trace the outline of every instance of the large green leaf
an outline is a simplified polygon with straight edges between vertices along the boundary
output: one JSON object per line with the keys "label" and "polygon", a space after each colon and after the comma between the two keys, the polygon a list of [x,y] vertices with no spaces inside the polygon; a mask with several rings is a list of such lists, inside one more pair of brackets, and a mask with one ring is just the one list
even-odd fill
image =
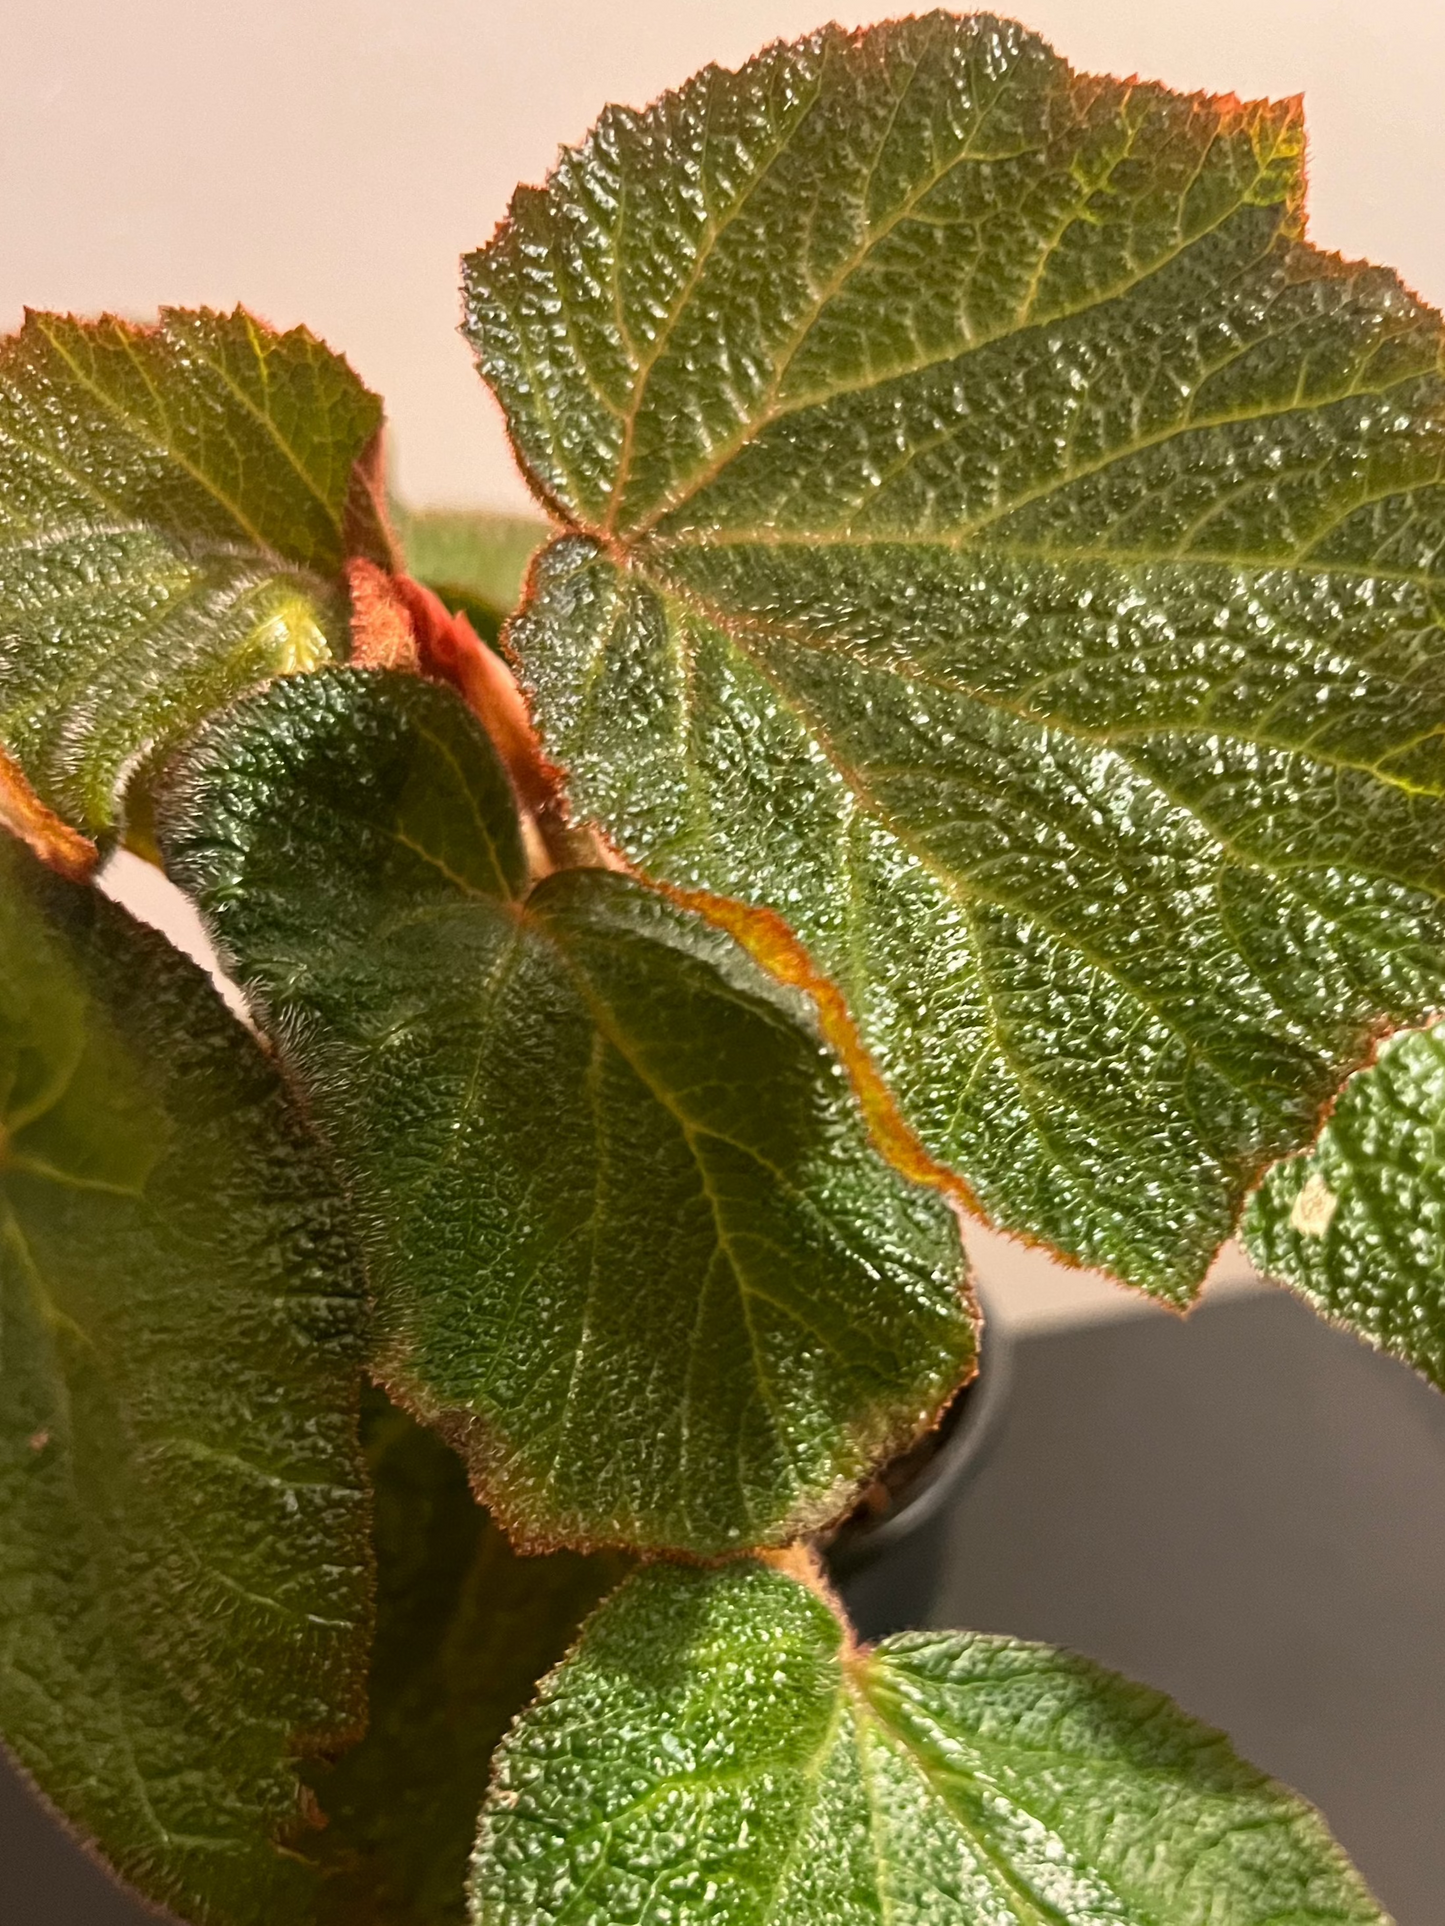
{"label": "large green leaf", "polygon": [[1438,1387],[1445,1390],[1445,1037],[1433,1031],[1408,1034],[1383,1047],[1379,1061],[1346,1084],[1313,1151],[1277,1165],[1251,1200],[1243,1225],[1246,1246],[1258,1267],[1295,1287],[1321,1313],[1417,1368]]}
{"label": "large green leaf", "polygon": [[494,1748],[512,1719],[534,1695],[538,1679],[562,1658],[583,1616],[627,1569],[615,1553],[522,1559],[472,1498],[460,1458],[433,1432],[420,1426],[374,1391],[363,1409],[363,1432],[373,1491],[377,1576],[377,1629],[371,1668],[367,1734],[336,1763],[309,1774],[327,1822],[308,1852],[328,1875],[314,1917],[323,1926],[463,1926],[466,1877]]}
{"label": "large green leaf", "polygon": [[364,1202],[387,1383],[464,1445],[481,1493],[523,1542],[671,1547],[700,1553],[783,1539],[837,1511],[874,1457],[912,1434],[969,1365],[973,1344],[956,1223],[943,1197],[900,1176],[872,1147],[849,1083],[806,998],[764,974],[725,932],[628,878],[602,869],[558,872],[527,892],[515,810],[496,752],[448,690],[405,676],[334,670],[273,685],[209,727],[161,818],[170,872],[196,894]]}
{"label": "large green leaf", "polygon": [[340,359],[302,329],[277,336],[239,309],[227,316],[166,310],[155,328],[34,313],[0,349],[0,742],[16,756],[43,799],[71,823],[95,833],[116,821],[120,790],[138,762],[239,692],[270,677],[347,654],[343,564],[352,552],[384,562],[389,554],[364,467],[380,427],[381,406]]}
{"label": "large green leaf", "polygon": [[303,1829],[308,1813],[295,1755],[354,1733],[361,1717],[370,1612],[366,1506],[355,1426],[363,1343],[361,1283],[338,1192],[268,1059],[224,1007],[202,972],[96,892],[50,875],[15,841],[0,840],[0,1734],[46,1795],[130,1882],[189,1919],[271,1926],[308,1917],[314,1876],[278,1844]]}
{"label": "large green leaf", "polygon": [[824,1604],[792,1578],[753,1564],[710,1573],[658,1566],[635,1577],[590,1621],[579,1645],[502,1746],[472,1874],[477,1926],[626,1926],[664,1919],[674,1926],[1167,1926],[1383,1926],[1387,1923],[1310,1807],[1236,1758],[1222,1737],[1187,1718],[1162,1696],[1049,1647],[973,1634],[909,1633],[862,1652],[845,1650],[842,1629]]}
{"label": "large green leaf", "polygon": [[518,604],[528,561],[548,538],[548,527],[535,519],[481,512],[435,510],[414,512],[395,510],[397,529],[411,574],[432,588],[450,608],[466,614],[481,637],[495,643],[502,623]]}
{"label": "large green leaf", "polygon": [[1387,273],[1324,256],[1302,241],[1302,131],[1296,108],[1179,96],[1154,85],[1081,77],[1021,27],[939,13],[851,35],[831,27],[729,74],[710,69],[642,114],[613,110],[467,266],[469,331],[538,490],[571,526],[534,572],[530,610],[509,631],[549,750],[569,771],[573,801],[654,874],[776,908],[848,995],[876,1057],[933,1154],[959,1167],[995,1219],[1171,1298],[1189,1297],[1260,1169],[1310,1139],[1322,1106],[1381,1022],[1413,1021],[1445,1002],[1445,692],[1439,607],[1445,512],[1440,323]]}

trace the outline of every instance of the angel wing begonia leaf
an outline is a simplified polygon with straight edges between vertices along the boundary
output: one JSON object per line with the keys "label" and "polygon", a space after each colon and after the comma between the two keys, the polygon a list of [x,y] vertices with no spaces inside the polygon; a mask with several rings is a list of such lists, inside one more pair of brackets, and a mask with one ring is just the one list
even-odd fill
{"label": "angel wing begonia leaf", "polygon": [[663,1916],[681,1926],[922,1926],[947,1921],[1022,1926],[1388,1926],[1385,1918],[1309,1806],[1237,1759],[1222,1736],[1193,1722],[1163,1697],[1062,1651],[1003,1638],[945,1631],[907,1634],[852,1652],[828,1606],[790,1576],[738,1562],[716,1573],[655,1566],[633,1577],[589,1622],[578,1645],[503,1743],[473,1865],[475,1926],[626,1926]]}
{"label": "angel wing begonia leaf", "polygon": [[353,553],[384,563],[390,554],[368,468],[381,424],[381,407],[344,362],[303,329],[277,335],[240,309],[228,315],[167,310],[154,328],[36,313],[0,349],[0,738],[48,806],[92,835],[115,824],[125,783],[138,765],[236,694],[271,677],[347,655],[347,610],[342,566]]}
{"label": "angel wing begonia leaf", "polygon": [[206,1926],[278,1926],[308,1921],[317,1881],[292,1850],[313,1816],[298,1771],[298,1757],[353,1737],[361,1721],[371,1612],[366,1500],[357,1436],[357,1404],[365,1341],[363,1284],[338,1185],[261,1048],[226,1009],[202,972],[93,889],[61,880],[9,837],[0,836],[0,1738],[74,1828],[146,1897]]}
{"label": "angel wing begonia leaf", "polygon": [[1258,1268],[1292,1286],[1325,1316],[1414,1367],[1445,1391],[1445,1037],[1433,1030],[1408,1034],[1385,1045],[1376,1063],[1349,1080],[1313,1149],[1274,1167],[1251,1200],[1242,1224],[1245,1244]]}
{"label": "angel wing begonia leaf", "polygon": [[835,1513],[876,1456],[915,1433],[972,1363],[973,1340],[956,1219],[941,1194],[903,1176],[874,1149],[858,1100],[807,996],[765,974],[724,930],[630,878],[602,869],[562,871],[529,888],[513,797],[492,744],[449,690],[400,674],[331,670],[274,684],[207,728],[176,777],[159,818],[169,871],[197,897],[362,1202],[380,1321],[380,1368],[389,1386],[466,1450],[482,1497],[524,1544],[623,1545],[707,1554],[787,1538]]}
{"label": "angel wing begonia leaf", "polygon": [[768,906],[785,916],[849,999],[874,1056],[932,1155],[956,1167],[997,1222],[1177,1301],[1190,1297],[1260,1170],[1311,1138],[1322,1107],[1379,1031],[1445,1003],[1445,656],[1441,625],[1445,445],[1440,320],[1386,272],[1323,255],[1303,239],[1303,132],[1297,103],[1245,104],[1076,74],[1035,35],[990,17],[936,13],[852,34],[831,27],[728,73],[710,69],[640,114],[613,109],[466,265],[468,329],[536,488],[568,527],[534,569],[531,601],[509,632],[549,753],[567,769],[574,804],[652,875]]}

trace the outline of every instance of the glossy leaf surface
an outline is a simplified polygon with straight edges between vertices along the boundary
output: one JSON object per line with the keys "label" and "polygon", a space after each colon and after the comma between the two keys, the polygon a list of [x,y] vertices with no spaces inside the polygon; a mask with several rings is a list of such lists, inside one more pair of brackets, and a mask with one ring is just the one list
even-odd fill
{"label": "glossy leaf surface", "polygon": [[353,1734],[361,1717],[370,1607],[366,1511],[355,1421],[364,1340],[362,1285],[335,1184],[261,1049],[225,1009],[204,974],[97,892],[51,876],[15,841],[0,839],[0,1732],[50,1801],[139,1890],[191,1920],[274,1926],[308,1918],[315,1880],[289,1850],[308,1817],[296,1756]]}
{"label": "glossy leaf surface", "polygon": [[573,801],[652,874],[776,908],[847,994],[876,1058],[933,1155],[959,1168],[994,1219],[1172,1299],[1188,1298],[1264,1165],[1305,1142],[1378,1021],[1413,1021],[1445,1002],[1445,779],[1440,567],[1445,518],[1440,321],[1387,273],[1322,255],[1302,240],[1303,135],[1297,107],[1178,96],[1156,86],[1080,76],[1022,27],[938,13],[850,36],[833,27],[726,74],[712,68],[641,114],[614,109],[468,265],[469,331],[538,490],[573,527],[538,567],[530,610],[510,631],[549,752],[567,768]]}
{"label": "glossy leaf surface", "polygon": [[1377,1063],[1348,1082],[1313,1150],[1276,1166],[1251,1200],[1243,1225],[1245,1243],[1257,1267],[1295,1288],[1322,1314],[1412,1365],[1438,1387],[1445,1390],[1445,1038],[1434,1030],[1401,1036],[1384,1047]]}
{"label": "glossy leaf surface", "polygon": [[635,1576],[589,1623],[578,1647],[502,1746],[473,1869],[477,1926],[630,1926],[659,1918],[682,1926],[1179,1926],[1387,1926],[1312,1809],[1235,1757],[1222,1737],[1185,1717],[1165,1698],[1054,1648],[968,1633],[909,1633],[849,1655],[830,1610],[790,1577],[745,1563],[712,1573],[657,1567]]}
{"label": "glossy leaf surface", "polygon": [[397,513],[397,525],[410,573],[433,589],[450,608],[466,614],[481,637],[495,643],[501,624],[519,602],[528,561],[547,539],[549,529],[539,521],[522,517],[473,512],[435,510]]}
{"label": "glossy leaf surface", "polygon": [[528,891],[515,810],[496,752],[449,691],[403,676],[333,671],[274,684],[207,730],[161,821],[169,869],[201,902],[365,1204],[386,1381],[464,1445],[482,1494],[523,1542],[669,1547],[700,1553],[783,1539],[837,1511],[874,1456],[914,1434],[972,1361],[957,1224],[943,1197],[902,1177],[874,1151],[843,1067],[821,1038],[811,1002],[763,973],[726,933],[628,878],[603,870],[561,871]]}
{"label": "glossy leaf surface", "polygon": [[563,1657],[582,1618],[624,1574],[627,1563],[616,1554],[521,1559],[471,1495],[461,1460],[440,1438],[371,1390],[364,1403],[363,1432],[373,1493],[377,1580],[377,1628],[371,1668],[367,1736],[331,1767],[316,1767],[308,1774],[328,1823],[307,1846],[327,1877],[314,1914],[320,1926],[459,1926],[467,1916],[465,1885],[493,1750],[512,1719],[533,1698],[539,1678]]}
{"label": "glossy leaf surface", "polygon": [[342,361],[302,329],[277,336],[239,309],[230,315],[169,310],[155,328],[36,314],[0,348],[0,741],[20,762],[46,804],[92,835],[117,820],[120,791],[136,764],[238,693],[272,676],[346,655],[347,622],[341,570],[352,552],[385,562],[387,545],[361,464],[382,423],[380,405]]}

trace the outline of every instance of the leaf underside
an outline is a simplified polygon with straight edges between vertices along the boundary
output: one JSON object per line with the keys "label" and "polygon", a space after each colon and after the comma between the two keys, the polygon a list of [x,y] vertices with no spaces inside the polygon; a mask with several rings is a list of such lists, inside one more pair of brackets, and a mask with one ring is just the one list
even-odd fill
{"label": "leaf underside", "polygon": [[959,1169],[996,1221],[1171,1299],[1188,1299],[1264,1165],[1310,1141],[1322,1107],[1382,1028],[1419,1020],[1445,1002],[1445,694],[1439,604],[1445,529],[1440,321],[1388,273],[1325,256],[1302,240],[1303,134],[1296,104],[1242,104],[1075,74],[1034,35],[989,17],[933,14],[851,35],[832,27],[733,72],[709,69],[641,114],[613,109],[467,265],[468,330],[533,482],[567,530],[542,557],[509,640],[575,804],[652,875],[775,908],[847,995],[874,1056],[933,1155]]}
{"label": "leaf underside", "polygon": [[296,1754],[353,1735],[361,1717],[370,1610],[367,1512],[356,1434],[356,1403],[364,1344],[362,1284],[335,1184],[266,1059],[197,968],[95,891],[59,880],[8,837],[0,840],[0,1737],[66,1818],[142,1893],[195,1921],[267,1926],[308,1918],[313,1878],[276,1844],[305,1828]]}
{"label": "leaf underside", "polygon": [[117,823],[123,786],[136,767],[241,692],[271,677],[346,654],[348,624],[340,571],[349,553],[387,561],[387,540],[357,468],[381,428],[381,406],[344,363],[302,329],[278,336],[240,309],[229,315],[167,310],[155,328],[34,313],[0,349],[0,741],[17,759],[47,805],[92,835]]}
{"label": "leaf underside", "polygon": [[616,1544],[706,1554],[785,1539],[836,1514],[876,1457],[913,1436],[972,1363],[973,1343],[957,1224],[944,1198],[898,1174],[873,1148],[844,1069],[821,1037],[812,1003],[763,973],[725,932],[631,879],[605,870],[564,870],[529,890],[514,803],[492,745],[450,692],[407,676],[331,670],[275,684],[208,728],[161,810],[160,833],[171,874],[196,896],[365,1206],[384,1378],[403,1400],[444,1427],[467,1455],[481,1494],[516,1537],[531,1546]]}
{"label": "leaf underside", "polygon": [[829,1609],[794,1580],[756,1565],[735,1564],[715,1573],[656,1567],[635,1576],[593,1617],[576,1649],[503,1743],[473,1866],[473,1916],[478,1926],[631,1926],[663,1917],[676,1926],[933,1926],[942,1921],[1035,1926],[1387,1926],[1383,1916],[1309,1806],[1237,1759],[1221,1736],[1188,1719],[1163,1697],[1053,1648],[969,1633],[909,1633],[849,1658]]}
{"label": "leaf underside", "polygon": [[1294,1287],[1322,1314],[1412,1365],[1440,1389],[1445,1389],[1445,1039],[1435,1030],[1403,1036],[1384,1046],[1378,1062],[1346,1084],[1314,1149],[1274,1168],[1251,1200],[1242,1226],[1245,1245],[1257,1267]]}
{"label": "leaf underside", "polygon": [[625,1573],[627,1561],[610,1554],[520,1558],[470,1494],[463,1465],[445,1443],[372,1390],[363,1404],[363,1433],[372,1488],[377,1569],[377,1628],[371,1666],[367,1736],[334,1764],[308,1773],[327,1822],[306,1849],[327,1876],[313,1913],[318,1926],[464,1926],[467,1871],[493,1750],[512,1719],[534,1695],[538,1679],[562,1658],[584,1616]]}

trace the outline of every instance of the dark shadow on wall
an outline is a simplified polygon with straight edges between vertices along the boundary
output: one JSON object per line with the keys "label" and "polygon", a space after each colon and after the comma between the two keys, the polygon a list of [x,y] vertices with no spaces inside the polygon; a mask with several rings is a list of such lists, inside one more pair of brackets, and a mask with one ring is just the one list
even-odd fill
{"label": "dark shadow on wall", "polygon": [[[1169,1691],[1196,1715],[1229,1730],[1243,1753],[1315,1799],[1401,1926],[1439,1926],[1445,1871],[1445,1401],[1400,1367],[1325,1327],[1281,1292],[1211,1305],[1186,1323],[1148,1315],[1021,1340],[1006,1429],[980,1471],[932,1532],[849,1587],[853,1607],[871,1636],[907,1623],[958,1624],[1059,1642]],[[0,1920],[7,1926],[137,1926],[151,1916],[128,1902],[58,1829],[8,1771],[0,1766]]]}

